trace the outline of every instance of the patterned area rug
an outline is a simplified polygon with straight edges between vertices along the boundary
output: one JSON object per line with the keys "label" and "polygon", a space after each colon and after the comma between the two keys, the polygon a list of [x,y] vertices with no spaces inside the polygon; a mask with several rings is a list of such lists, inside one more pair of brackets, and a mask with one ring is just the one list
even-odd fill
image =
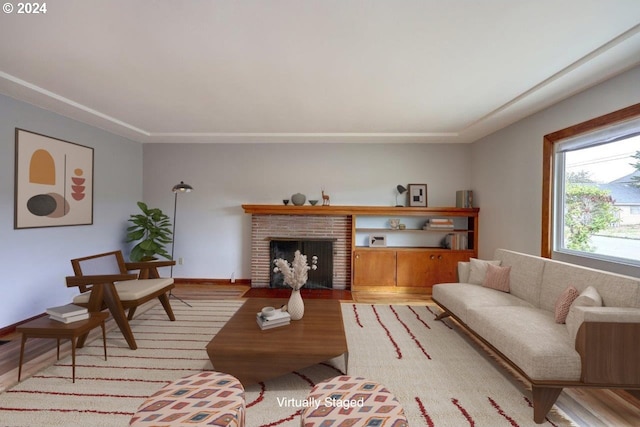
{"label": "patterned area rug", "polygon": [[[447,323],[432,320],[437,309],[432,306],[373,305],[344,303],[342,307],[349,346],[349,374],[368,378],[385,385],[400,401],[412,426],[533,426],[533,413],[528,392],[480,349]],[[169,322],[161,306],[154,306],[131,322],[139,348],[135,351],[129,350],[119,330],[108,333],[108,361],[103,360],[101,342],[97,339],[78,351],[75,385],[71,381],[71,357],[64,358],[0,395],[0,425],[13,427],[54,426],[74,427],[126,426],[131,416],[146,397],[173,380],[199,371],[212,369],[204,347],[243,302],[228,300],[224,301],[191,301],[193,309],[172,300],[177,322]],[[300,402],[304,401],[312,386],[322,380],[342,374],[345,370],[343,358],[335,359],[246,389],[247,427],[299,426]],[[543,425],[562,426],[572,423],[555,409]]]}

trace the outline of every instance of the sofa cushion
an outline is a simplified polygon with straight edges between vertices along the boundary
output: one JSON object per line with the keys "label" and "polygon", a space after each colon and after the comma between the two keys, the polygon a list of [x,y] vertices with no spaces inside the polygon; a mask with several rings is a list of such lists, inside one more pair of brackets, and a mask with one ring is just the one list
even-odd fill
{"label": "sofa cushion", "polygon": [[523,299],[534,306],[539,306],[541,284],[545,261],[543,258],[502,249],[496,249],[494,258],[502,260],[501,266],[511,266],[510,281],[510,293],[515,296]]}
{"label": "sofa cushion", "polygon": [[468,283],[479,285],[482,284],[486,275],[487,267],[490,264],[497,265],[499,266],[501,262],[500,260],[481,260],[474,258],[470,258],[470,271],[468,281]]}
{"label": "sofa cushion", "polygon": [[555,322],[553,313],[533,307],[504,306],[506,307],[473,307],[469,309],[467,314],[469,325],[481,336],[517,366],[533,380],[558,380],[579,381],[581,372],[581,359],[574,347],[574,343],[570,341],[567,329],[564,325]]}
{"label": "sofa cushion", "polygon": [[554,311],[554,318],[557,324],[558,323],[564,324],[570,308],[575,299],[578,298],[579,294],[575,287],[571,286],[568,286],[557,299],[555,304]]}
{"label": "sofa cushion", "polygon": [[433,287],[432,292],[432,297],[435,301],[448,309],[463,322],[468,324],[472,329],[476,327],[472,324],[469,324],[467,318],[467,312],[470,308],[477,307],[511,306],[526,307],[534,307],[525,301],[510,294],[481,286],[465,283],[455,283],[453,284],[438,284]]}
{"label": "sofa cushion", "polygon": [[485,287],[493,289],[504,292],[509,292],[510,288],[509,279],[511,267],[502,267],[489,264],[487,267],[487,272],[484,280],[482,284]]}

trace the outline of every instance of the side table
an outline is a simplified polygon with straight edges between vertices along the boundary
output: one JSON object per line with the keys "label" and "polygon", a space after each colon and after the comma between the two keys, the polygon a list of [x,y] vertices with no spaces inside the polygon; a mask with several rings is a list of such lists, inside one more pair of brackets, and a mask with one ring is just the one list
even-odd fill
{"label": "side table", "polygon": [[57,357],[58,361],[60,357],[60,339],[71,339],[72,363],[72,376],[74,384],[75,382],[75,361],[76,341],[78,337],[86,334],[93,329],[99,326],[102,328],[102,332],[105,360],[107,360],[105,321],[108,317],[107,313],[100,312],[91,313],[88,319],[66,324],[58,321],[52,320],[45,316],[23,324],[16,327],[16,332],[22,333],[19,367],[18,382],[20,381],[24,354],[25,343],[28,338],[57,338]]}

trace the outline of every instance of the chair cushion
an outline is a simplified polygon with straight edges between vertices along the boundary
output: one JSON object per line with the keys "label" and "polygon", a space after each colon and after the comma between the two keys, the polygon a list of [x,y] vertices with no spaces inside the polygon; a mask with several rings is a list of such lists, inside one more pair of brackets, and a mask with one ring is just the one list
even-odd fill
{"label": "chair cushion", "polygon": [[[121,301],[129,301],[136,300],[161,290],[173,284],[173,278],[158,278],[156,279],[146,279],[122,281],[115,284],[118,295]],[[88,303],[90,296],[90,292],[86,292],[77,296],[73,299],[73,303],[78,304],[84,304]]]}

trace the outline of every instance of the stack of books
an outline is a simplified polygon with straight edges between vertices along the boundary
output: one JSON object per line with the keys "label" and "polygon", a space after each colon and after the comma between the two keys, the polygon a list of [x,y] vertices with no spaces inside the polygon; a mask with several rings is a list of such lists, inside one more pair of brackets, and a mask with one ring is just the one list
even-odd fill
{"label": "stack of books", "polygon": [[290,315],[287,311],[276,310],[272,316],[267,317],[263,316],[261,312],[258,312],[256,316],[257,323],[262,330],[283,326],[290,324]]}
{"label": "stack of books", "polygon": [[453,250],[468,250],[468,237],[466,234],[458,233],[450,233],[442,240],[442,247]]}
{"label": "stack of books", "polygon": [[432,218],[427,221],[422,229],[429,230],[454,230],[454,224],[453,219],[447,218]]}
{"label": "stack of books", "polygon": [[88,319],[90,316],[87,308],[72,304],[68,304],[63,306],[53,307],[46,309],[46,313],[49,314],[49,318],[63,323],[70,323],[82,320]]}

